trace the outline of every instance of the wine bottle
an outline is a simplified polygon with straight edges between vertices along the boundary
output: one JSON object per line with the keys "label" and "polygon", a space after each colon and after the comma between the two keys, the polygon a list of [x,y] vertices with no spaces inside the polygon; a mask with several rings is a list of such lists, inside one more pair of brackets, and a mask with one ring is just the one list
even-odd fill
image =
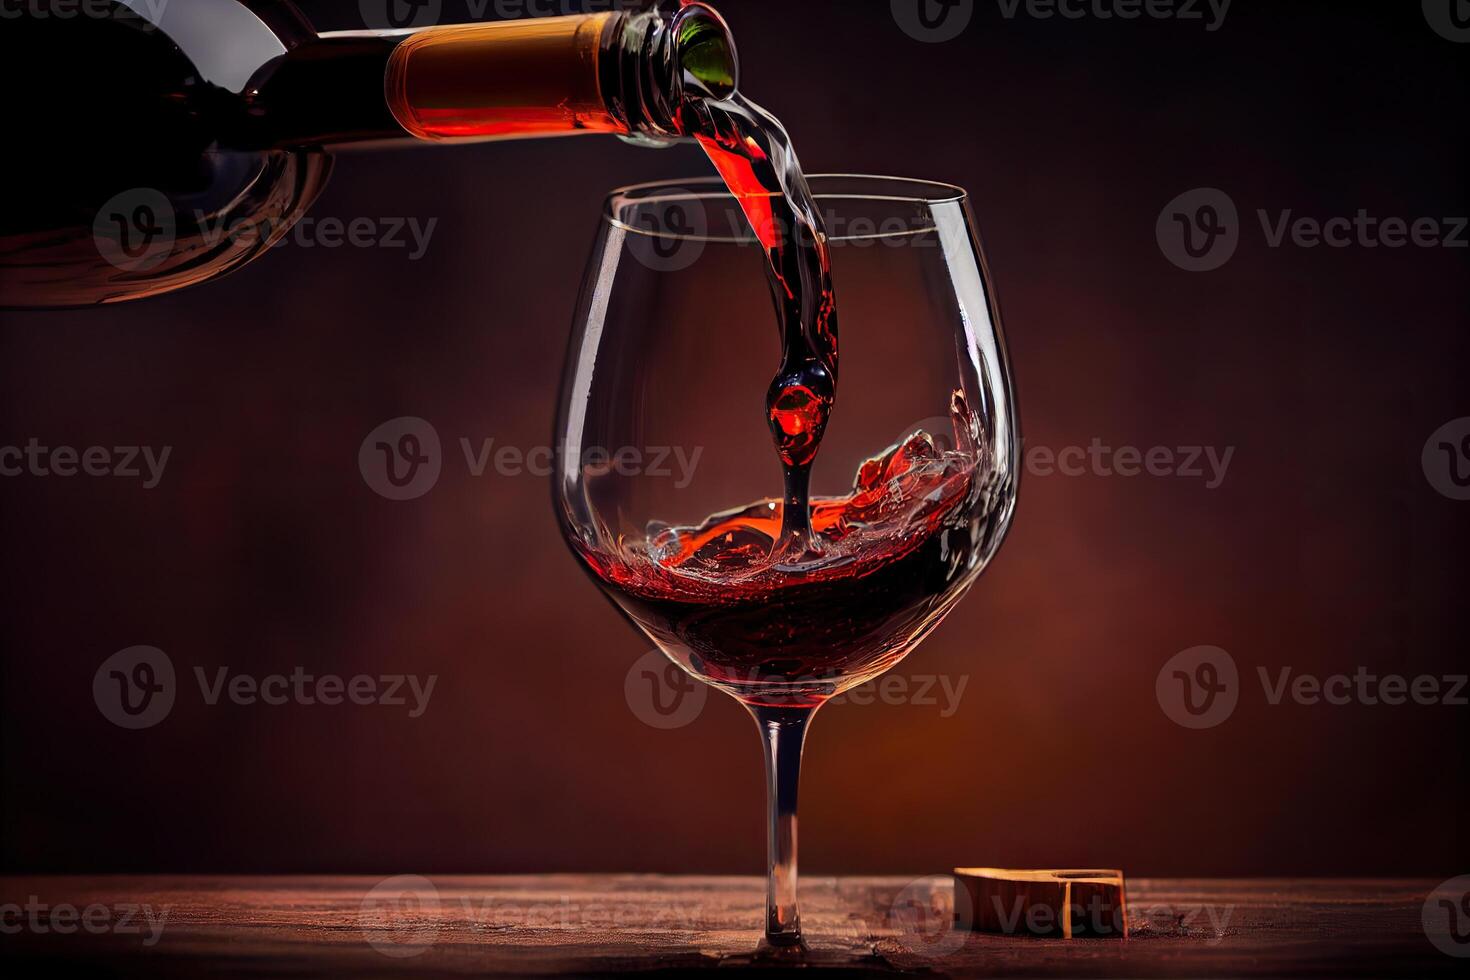
{"label": "wine bottle", "polygon": [[0,23],[0,73],[8,98],[7,208],[0,209],[0,307],[20,308],[72,307],[131,300],[213,280],[263,254],[311,206],[327,180],[337,148],[398,143],[444,143],[604,132],[655,145],[680,137],[676,115],[687,99],[724,99],[737,90],[738,62],[733,40],[718,13],[701,3],[687,3],[677,10],[624,11],[394,31],[316,32],[289,0],[87,0],[30,0]]}

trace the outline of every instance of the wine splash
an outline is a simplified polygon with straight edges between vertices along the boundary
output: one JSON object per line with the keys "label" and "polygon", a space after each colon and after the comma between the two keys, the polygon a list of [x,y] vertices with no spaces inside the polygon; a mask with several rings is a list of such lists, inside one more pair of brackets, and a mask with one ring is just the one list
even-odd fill
{"label": "wine splash", "polygon": [[810,502],[810,527],[821,553],[794,568],[771,557],[790,524],[787,503],[770,498],[712,516],[697,526],[650,525],[644,538],[608,552],[574,541],[574,547],[622,609],[691,672],[725,688],[751,704],[812,705],[886,670],[936,625],[958,594],[949,586],[972,570],[976,540],[965,519],[985,482],[987,464],[977,419],[958,390],[952,404],[955,449],[943,449],[938,435],[920,429],[859,466],[850,494]]}

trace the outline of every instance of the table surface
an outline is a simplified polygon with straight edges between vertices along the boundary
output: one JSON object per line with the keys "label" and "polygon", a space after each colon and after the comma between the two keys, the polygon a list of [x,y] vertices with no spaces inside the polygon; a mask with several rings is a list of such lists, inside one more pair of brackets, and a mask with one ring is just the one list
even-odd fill
{"label": "table surface", "polygon": [[[588,975],[713,967],[786,972],[752,954],[758,942],[764,882],[752,877],[613,875],[403,877],[12,876],[0,878],[0,962],[11,968],[83,967],[109,975],[386,976]],[[952,878],[808,877],[801,882],[802,921],[812,949],[803,974],[909,973],[923,976],[1250,977],[1462,975],[1466,962],[1435,949],[1422,930],[1421,910],[1436,881],[1396,879],[1129,880],[1128,891],[1132,936],[1122,939],[1047,939],[957,932],[949,925],[953,899]]]}

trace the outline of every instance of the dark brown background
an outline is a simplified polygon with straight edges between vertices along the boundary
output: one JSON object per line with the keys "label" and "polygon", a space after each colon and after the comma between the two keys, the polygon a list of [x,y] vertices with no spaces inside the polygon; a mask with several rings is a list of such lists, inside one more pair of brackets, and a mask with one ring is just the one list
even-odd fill
{"label": "dark brown background", "polygon": [[[1463,749],[1470,707],[1266,705],[1254,671],[1464,673],[1470,505],[1435,493],[1419,464],[1428,434],[1470,411],[1470,251],[1267,248],[1254,210],[1326,217],[1467,215],[1469,48],[1434,34],[1417,4],[1237,0],[1220,30],[1174,20],[1007,20],[986,0],[960,40],[923,45],[898,30],[885,0],[728,1],[722,6],[742,43],[746,90],[788,123],[809,170],[890,173],[950,180],[970,188],[1006,319],[1028,445],[1236,446],[1223,486],[1183,479],[1027,477],[1010,541],[978,588],[898,673],[970,678],[957,714],[922,705],[841,706],[823,713],[807,751],[802,817],[804,871],[927,872],[959,864],[1121,866],[1133,874],[1453,874],[1470,865]],[[101,311],[5,316],[0,331],[0,444],[173,446],[164,482],[22,477],[0,479],[1,865],[4,870],[758,871],[764,854],[756,734],[735,703],[716,697],[690,727],[667,733],[642,725],[623,700],[624,675],[648,645],[607,606],[562,547],[541,478],[469,477],[454,445],[460,435],[528,448],[547,442],[568,326],[602,193],[622,183],[707,172],[695,149],[649,152],[594,138],[343,157],[317,215],[439,218],[428,256],[410,263],[402,250],[284,248],[214,287]],[[135,643],[164,648],[189,686],[191,669],[439,674],[427,714],[361,707],[208,707],[187,690],[164,723],[139,733],[116,729],[93,706],[90,681],[104,657]],[[429,418],[446,442],[445,474],[425,498],[398,504],[374,495],[357,472],[357,448],[369,429],[402,414]],[[1239,252],[1221,271],[1191,275],[1166,262],[1154,238],[1155,217],[1174,195],[1202,185],[1226,190],[1246,222]],[[1158,708],[1154,678],[1170,655],[1201,643],[1229,649],[1245,677],[1241,706],[1220,728],[1186,732]],[[322,28],[356,28],[356,3],[306,3]]]}

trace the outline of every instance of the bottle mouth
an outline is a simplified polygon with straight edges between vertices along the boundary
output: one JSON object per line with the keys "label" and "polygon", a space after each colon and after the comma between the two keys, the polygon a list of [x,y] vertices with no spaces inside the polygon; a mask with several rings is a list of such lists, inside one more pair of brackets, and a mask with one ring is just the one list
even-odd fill
{"label": "bottle mouth", "polygon": [[703,3],[690,2],[681,7],[670,24],[675,60],[685,94],[720,101],[731,97],[739,89],[739,57],[734,38],[727,24],[717,11]]}

